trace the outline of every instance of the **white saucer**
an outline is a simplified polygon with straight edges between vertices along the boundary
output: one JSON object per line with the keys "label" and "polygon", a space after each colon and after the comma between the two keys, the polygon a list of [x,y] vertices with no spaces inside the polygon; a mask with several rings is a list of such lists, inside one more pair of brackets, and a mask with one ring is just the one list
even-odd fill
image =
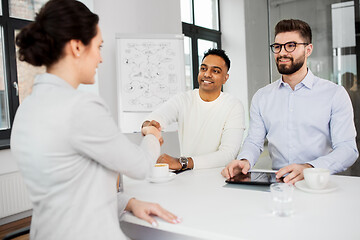
{"label": "white saucer", "polygon": [[334,183],[330,182],[329,182],[327,187],[323,189],[319,189],[319,190],[309,188],[305,181],[306,180],[303,180],[296,182],[295,185],[297,188],[303,191],[311,193],[328,193],[333,191],[337,189],[337,187]]}
{"label": "white saucer", "polygon": [[174,179],[176,175],[177,174],[169,172],[169,175],[166,177],[155,178],[149,177],[148,180],[149,182],[156,183],[161,183],[170,181]]}

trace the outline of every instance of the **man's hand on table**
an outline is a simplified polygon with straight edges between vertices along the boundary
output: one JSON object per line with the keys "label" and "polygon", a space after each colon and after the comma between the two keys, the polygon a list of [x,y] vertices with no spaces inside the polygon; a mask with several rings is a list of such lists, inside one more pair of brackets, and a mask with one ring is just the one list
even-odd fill
{"label": "man's hand on table", "polygon": [[289,174],[282,180],[286,183],[295,184],[296,182],[304,179],[303,170],[307,168],[312,168],[313,166],[309,164],[305,163],[307,164],[292,164],[282,168],[278,171],[276,173],[276,178],[280,178],[286,174]]}
{"label": "man's hand on table", "polygon": [[239,173],[241,172],[246,175],[250,168],[250,164],[248,160],[244,159],[240,160],[234,160],[229,163],[222,171],[221,173],[224,177],[228,179],[233,177]]}
{"label": "man's hand on table", "polygon": [[180,218],[166,210],[162,208],[159,204],[141,201],[134,198],[133,198],[131,199],[130,199],[125,209],[127,211],[128,211],[132,212],[135,216],[148,222],[153,226],[155,227],[159,226],[158,225],[157,221],[150,215],[154,215],[159,217],[170,223],[176,224],[181,222],[181,218]]}
{"label": "man's hand on table", "polygon": [[162,154],[157,160],[157,163],[167,163],[169,165],[169,169],[176,170],[180,170],[182,167],[178,159],[166,154]]}
{"label": "man's hand on table", "polygon": [[[178,158],[175,158],[167,154],[163,154],[157,159],[157,163],[166,163],[169,165],[169,169],[176,170],[180,170],[182,169],[182,165],[180,163]],[[187,168],[192,169],[193,169],[194,165],[193,159],[190,157],[188,157],[188,164]]]}

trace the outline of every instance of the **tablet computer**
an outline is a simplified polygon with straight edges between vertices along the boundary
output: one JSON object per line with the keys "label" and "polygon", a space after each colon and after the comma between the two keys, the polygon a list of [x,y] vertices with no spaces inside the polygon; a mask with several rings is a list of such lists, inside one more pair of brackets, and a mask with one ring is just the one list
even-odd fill
{"label": "tablet computer", "polygon": [[268,170],[258,170],[256,171],[251,171],[246,174],[240,173],[236,175],[232,178],[226,180],[225,182],[231,184],[241,184],[260,185],[271,185],[272,183],[283,182],[283,178],[277,179],[276,176],[276,171]]}

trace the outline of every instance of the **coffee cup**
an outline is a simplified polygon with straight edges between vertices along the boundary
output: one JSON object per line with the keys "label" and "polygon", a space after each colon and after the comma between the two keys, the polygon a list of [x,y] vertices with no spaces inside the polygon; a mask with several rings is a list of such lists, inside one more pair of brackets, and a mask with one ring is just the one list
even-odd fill
{"label": "coffee cup", "polygon": [[308,187],[312,189],[318,190],[326,188],[328,184],[330,177],[330,172],[328,169],[316,168],[306,168],[308,169],[304,169],[303,173],[304,175],[305,181]]}
{"label": "coffee cup", "polygon": [[168,177],[169,175],[169,165],[166,163],[157,163],[152,167],[151,176],[153,178],[157,178]]}

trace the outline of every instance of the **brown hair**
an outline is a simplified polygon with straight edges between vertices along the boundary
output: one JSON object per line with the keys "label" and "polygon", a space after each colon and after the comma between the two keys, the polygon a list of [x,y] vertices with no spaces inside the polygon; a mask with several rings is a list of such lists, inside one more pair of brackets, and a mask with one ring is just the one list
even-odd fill
{"label": "brown hair", "polygon": [[306,43],[312,43],[312,32],[310,26],[305,22],[301,20],[293,19],[288,19],[284,20],[279,21],[275,27],[275,38],[279,33],[295,31],[299,33]]}
{"label": "brown hair", "polygon": [[50,0],[41,8],[39,13],[35,16],[35,21],[23,28],[16,38],[16,43],[19,48],[19,58],[21,61],[25,61],[35,66],[40,66],[44,65],[48,67],[59,60],[63,53],[63,49],[66,43],[73,39],[81,40],[84,45],[88,45],[93,37],[97,34],[97,26],[99,19],[97,15],[93,13],[81,2],[74,0]]}

